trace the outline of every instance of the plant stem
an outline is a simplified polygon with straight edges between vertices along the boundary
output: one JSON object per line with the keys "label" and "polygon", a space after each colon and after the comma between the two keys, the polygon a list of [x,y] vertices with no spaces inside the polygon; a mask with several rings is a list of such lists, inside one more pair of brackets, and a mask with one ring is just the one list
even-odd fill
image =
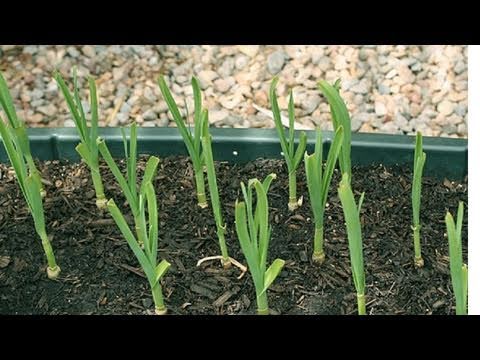
{"label": "plant stem", "polygon": [[421,254],[420,237],[420,227],[421,227],[418,223],[417,225],[413,227],[414,241],[415,262],[415,266],[419,268],[424,266],[424,262]]}
{"label": "plant stem", "polygon": [[163,296],[160,284],[158,282],[152,289],[152,294],[155,306],[155,310],[156,314],[161,315],[162,315],[166,314],[167,310],[164,303]]}
{"label": "plant stem", "polygon": [[48,277],[51,279],[55,279],[58,275],[60,272],[60,268],[57,264],[56,261],[51,244],[46,233],[42,233],[44,234],[40,234],[41,239],[43,248],[47,258],[48,267],[47,270]]}
{"label": "plant stem", "polygon": [[224,236],[226,228],[224,224],[223,226],[219,225],[217,228],[217,237],[218,235],[221,251],[222,259],[222,263],[224,268],[227,269],[231,267],[231,262],[229,257],[227,248],[225,240],[225,236]]}
{"label": "plant stem", "polygon": [[314,251],[312,256],[312,260],[316,263],[318,264],[322,264],[323,263],[325,259],[325,255],[323,247],[323,224],[317,227],[315,227],[314,244]]}
{"label": "plant stem", "polygon": [[31,154],[26,153],[28,154],[24,154],[30,173],[30,174],[34,175],[35,178],[38,179],[40,191],[41,198],[45,198],[46,196],[46,192],[41,181],[41,177],[40,173],[36,167],[32,157]]}
{"label": "plant stem", "polygon": [[92,180],[96,194],[96,204],[99,209],[104,209],[106,208],[107,200],[104,193],[104,189],[101,177],[98,170],[98,165],[97,163],[97,167],[95,170],[91,168],[91,174]]}
{"label": "plant stem", "polygon": [[359,294],[357,293],[358,315],[366,315],[366,311],[365,296],[364,294]]}
{"label": "plant stem", "polygon": [[138,216],[134,216],[135,230],[136,232],[139,245],[140,245],[142,249],[145,243],[144,234],[144,230],[143,232],[144,227],[142,225],[141,215],[136,215]]}
{"label": "plant stem", "polygon": [[296,194],[296,170],[290,172],[288,177],[289,181],[289,200],[288,207],[290,211],[293,211],[298,208],[298,204]]}
{"label": "plant stem", "polygon": [[266,290],[264,293],[259,296],[257,296],[257,314],[260,315],[269,315],[269,310],[267,296]]}
{"label": "plant stem", "polygon": [[198,206],[202,208],[204,208],[208,207],[205,190],[205,185],[203,169],[202,167],[199,169],[195,170],[195,175],[196,189],[198,202]]}

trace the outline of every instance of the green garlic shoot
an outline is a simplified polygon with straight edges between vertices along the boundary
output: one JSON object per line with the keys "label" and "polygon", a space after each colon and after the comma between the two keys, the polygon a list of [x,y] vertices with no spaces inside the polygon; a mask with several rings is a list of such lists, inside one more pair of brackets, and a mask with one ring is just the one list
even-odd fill
{"label": "green garlic shoot", "polygon": [[349,250],[351,262],[352,274],[357,295],[358,315],[366,315],[365,292],[365,280],[363,254],[362,243],[362,237],[360,217],[360,212],[364,197],[364,193],[361,195],[358,206],[356,205],[353,193],[350,185],[350,181],[347,173],[344,173],[342,177],[338,191],[342,206],[346,224],[347,230]]}
{"label": "green garlic shoot", "polygon": [[296,170],[306,147],[306,132],[300,132],[299,144],[295,150],[295,132],[294,127],[295,119],[293,95],[291,91],[288,108],[289,125],[288,134],[288,140],[285,132],[286,132],[282,123],[280,110],[277,99],[276,88],[278,81],[278,77],[275,77],[272,81],[270,88],[270,99],[275,126],[279,137],[282,151],[288,168],[289,190],[289,198],[288,207],[291,212],[301,206],[301,200],[297,200]]}
{"label": "green garlic shoot", "polygon": [[323,154],[322,131],[317,127],[316,135],[315,152],[310,156],[306,151],[304,157],[307,185],[310,197],[310,201],[314,217],[315,224],[314,247],[312,258],[313,261],[319,264],[323,263],[325,259],[323,231],[324,227],[324,213],[330,185],[336,162],[342,147],[343,139],[343,127],[339,126],[335,133],[333,141],[328,154],[325,171],[322,168]]}
{"label": "green garlic shoot", "polygon": [[467,265],[463,263],[461,234],[464,208],[463,202],[460,201],[457,212],[457,221],[455,222],[450,212],[447,212],[445,219],[449,244],[450,270],[452,282],[456,303],[456,315],[467,315],[468,274],[468,270]]}
{"label": "green garlic shoot", "polygon": [[[248,267],[252,276],[256,292],[257,308],[258,315],[269,315],[269,309],[267,295],[267,290],[279,274],[285,264],[284,260],[278,259],[274,260],[267,270],[266,266],[268,251],[268,247],[271,234],[271,227],[268,220],[269,216],[267,193],[272,180],[276,178],[276,174],[269,174],[262,184],[258,179],[253,179],[249,180],[247,188],[242,181],[241,186],[245,202],[236,201],[235,208],[235,218],[236,230],[242,251],[248,264]],[[252,189],[255,189],[256,195],[256,202],[255,211],[253,208],[253,194]]]}
{"label": "green garlic shoot", "polygon": [[158,80],[160,89],[180,133],[184,141],[193,164],[195,179],[198,204],[201,208],[205,208],[208,206],[206,197],[204,180],[203,165],[204,164],[201,146],[201,133],[202,127],[201,123],[202,103],[202,97],[200,87],[198,81],[195,77],[192,77],[192,84],[194,99],[194,131],[192,136],[190,126],[187,130],[187,128],[176,103],[162,75]]}
{"label": "green garlic shoot", "polygon": [[[60,268],[57,264],[51,244],[46,229],[42,196],[41,180],[30,153],[29,141],[24,124],[13,127],[11,122],[7,125],[0,116],[0,135],[8,157],[11,164],[14,170],[21,190],[34,221],[35,230],[40,238],[47,260],[47,276],[51,279],[57,278],[60,272]],[[7,101],[5,104],[5,88],[0,84],[2,95],[2,106],[6,112],[10,112],[7,117],[17,118],[13,107],[8,107],[13,104]]]}
{"label": "green garlic shoot", "polygon": [[415,255],[414,260],[415,267],[420,268],[424,266],[424,261],[421,254],[420,229],[421,229],[420,218],[421,194],[421,185],[423,169],[426,159],[426,155],[423,151],[422,140],[422,134],[417,131],[416,139],[416,143],[414,157],[414,169],[412,189],[411,197],[412,201],[413,219],[413,226],[412,226],[414,242],[414,251]]}
{"label": "green garlic shoot", "polygon": [[70,92],[64,80],[58,71],[54,72],[54,77],[63,94],[80,138],[80,144],[77,145],[76,150],[90,169],[93,184],[96,194],[96,204],[99,209],[105,209],[107,201],[104,193],[104,189],[99,168],[99,152],[96,140],[98,136],[98,105],[96,85],[94,79],[90,77],[89,80],[90,102],[91,116],[90,120],[91,124],[90,128],[88,127],[84,109],[80,99],[76,73],[74,68],[73,75],[73,96]]}

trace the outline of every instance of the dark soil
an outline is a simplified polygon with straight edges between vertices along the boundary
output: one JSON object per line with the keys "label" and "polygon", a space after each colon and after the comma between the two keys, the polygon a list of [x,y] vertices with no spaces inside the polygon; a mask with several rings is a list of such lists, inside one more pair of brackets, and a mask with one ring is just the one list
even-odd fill
{"label": "dark soil", "polygon": [[[46,260],[25,203],[16,181],[6,167],[0,164],[0,314],[150,314],[153,308],[149,286],[136,259],[108,214],[97,211],[89,173],[84,165],[54,161],[39,163],[48,194],[45,204],[48,231],[53,237],[52,243],[62,272],[56,281],[49,280],[45,272]],[[414,269],[410,195],[411,173],[408,169],[373,166],[369,168],[358,168],[353,170],[353,187],[357,195],[365,190],[365,199],[361,214],[363,229],[367,308],[368,314],[455,314],[455,304],[449,273],[448,246],[443,218],[447,209],[455,213],[459,200],[467,201],[467,184],[427,178],[423,179],[422,220],[422,248],[425,264],[423,269]],[[278,257],[287,261],[285,267],[268,292],[269,304],[274,314],[356,314],[356,302],[342,210],[336,192],[340,174],[334,174],[325,221],[326,261],[320,268],[311,263],[313,228],[303,166],[298,171],[298,194],[304,196],[304,205],[293,214],[287,210],[288,188],[285,163],[278,160],[259,160],[243,165],[217,163],[217,174],[224,215],[228,227],[227,240],[232,257],[245,264],[234,229],[234,201],[240,194],[240,182],[255,177],[262,179],[271,172],[278,174],[269,191],[270,217],[273,229],[269,252],[269,262]],[[162,159],[155,182],[159,205],[159,255],[173,264],[162,282],[169,314],[254,314],[256,310],[254,287],[249,273],[240,280],[238,268],[223,270],[218,260],[196,266],[198,259],[219,254],[211,208],[201,210],[197,207],[190,162],[183,157]],[[102,166],[108,196],[112,196],[126,215],[128,211],[125,200],[108,169]],[[463,231],[464,260],[467,253],[467,215],[465,213]]]}

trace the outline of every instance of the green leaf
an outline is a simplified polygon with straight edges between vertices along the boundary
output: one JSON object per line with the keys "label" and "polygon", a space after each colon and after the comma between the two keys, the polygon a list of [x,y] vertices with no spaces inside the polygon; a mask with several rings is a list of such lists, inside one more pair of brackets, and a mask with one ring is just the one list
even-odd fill
{"label": "green leaf", "polygon": [[109,167],[112,173],[119,184],[134,214],[138,214],[138,204],[136,194],[132,194],[129,186],[126,179],[125,179],[120,170],[113,159],[106,145],[105,140],[99,137],[97,140],[97,145],[100,152],[105,161]]}
{"label": "green leaf", "polygon": [[23,194],[28,203],[28,197],[27,190],[25,187],[25,179],[27,176],[27,170],[23,155],[20,148],[16,147],[14,139],[15,135],[12,128],[8,128],[0,117],[0,134],[9,160],[15,171],[17,179]]}
{"label": "green leaf", "polygon": [[259,230],[258,245],[259,262],[260,266],[259,267],[261,271],[265,270],[267,254],[269,242],[268,206],[268,201],[266,193],[263,186],[261,182],[256,179],[253,184],[255,188],[257,197],[257,201],[255,215],[255,222]]}
{"label": "green leaf", "polygon": [[148,183],[153,183],[153,180],[156,174],[156,173],[160,160],[159,158],[155,156],[151,156],[148,160],[146,165],[145,167],[143,179],[141,184],[140,191],[141,193],[145,192],[145,188]]}
{"label": "green leaf", "polygon": [[154,188],[151,182],[147,182],[145,186],[145,193],[148,209],[148,217],[149,231],[148,235],[150,248],[150,255],[151,263],[153,264],[157,262],[158,238],[158,212],[156,196]]}
{"label": "green leaf", "polygon": [[347,173],[344,173],[338,191],[341,202],[346,223],[350,256],[352,268],[352,273],[356,290],[358,294],[365,294],[365,281],[363,257],[362,240],[361,226],[358,209],[355,203],[354,196],[350,186],[349,178]]}
{"label": "green leaf", "polygon": [[240,244],[240,246],[245,257],[250,271],[255,284],[263,284],[263,274],[260,274],[258,257],[256,256],[256,252],[250,238],[247,223],[246,207],[244,202],[240,202],[237,200],[235,204],[235,225],[237,234]]}
{"label": "green leaf", "polygon": [[194,148],[196,153],[200,155],[201,147],[202,125],[202,98],[200,86],[198,80],[194,77],[192,77],[192,84],[194,99]]}
{"label": "green leaf", "polygon": [[277,177],[275,173],[272,173],[268,175],[267,176],[265,179],[262,184],[264,189],[265,193],[268,193],[269,189],[270,186],[272,181]]}
{"label": "green leaf", "polygon": [[96,140],[98,136],[98,105],[97,92],[95,80],[91,77],[89,77],[90,102],[91,116],[91,125],[90,140],[89,144],[93,154],[97,157],[98,152],[96,144]]}
{"label": "green leaf", "polygon": [[168,107],[187,148],[189,154],[196,170],[201,167],[200,154],[196,150],[193,137],[189,130],[186,128],[185,123],[181,115],[177,105],[163,77],[164,76],[159,76],[158,81],[161,92]]}
{"label": "green leaf", "polygon": [[295,155],[292,162],[293,167],[288,170],[291,172],[297,169],[298,166],[301,160],[306,148],[306,143],[307,141],[306,134],[303,130],[300,134],[299,144],[296,150]]}
{"label": "green leaf", "polygon": [[259,296],[263,294],[270,286],[276,278],[280,273],[285,264],[285,261],[280,259],[275,259],[273,263],[270,266],[265,273],[264,286],[262,293]]}
{"label": "green leaf", "polygon": [[325,208],[327,200],[328,195],[328,191],[330,187],[331,181],[337,160],[342,148],[344,135],[343,126],[340,125],[337,129],[331,146],[327,157],[326,166],[324,174],[322,180],[322,208]]}
{"label": "green leaf", "polygon": [[156,279],[156,272],[154,266],[147,257],[143,251],[140,247],[137,240],[132,232],[129,227],[125,219],[112,198],[107,203],[107,207],[110,213],[121,232],[139,262],[147,277],[151,287],[153,288],[158,281]]}
{"label": "green leaf", "polygon": [[81,115],[78,110],[74,100],[63,78],[59,72],[55,70],[54,77],[59,87],[63,94],[70,112],[72,116],[81,140],[83,142],[88,144],[89,141],[87,136],[85,120]]}
{"label": "green leaf", "polygon": [[163,260],[157,265],[156,270],[156,281],[159,282],[160,280],[165,274],[170,267],[171,265],[168,261],[164,260]]}
{"label": "green leaf", "polygon": [[34,220],[34,224],[37,234],[41,237],[46,234],[44,214],[43,205],[41,195],[41,190],[39,185],[39,181],[36,179],[34,174],[28,176],[25,180],[25,187],[27,191],[28,197],[28,201],[32,215]]}
{"label": "green leaf", "polygon": [[85,162],[89,168],[92,168],[93,166],[92,159],[92,155],[89,150],[89,149],[85,143],[81,142],[75,148],[81,157]]}
{"label": "green leaf", "polygon": [[[450,267],[451,279],[456,301],[456,311],[457,315],[464,315],[467,313],[466,306],[466,295],[467,291],[466,288],[467,281],[466,280],[466,273],[467,269],[463,263],[461,236],[458,236],[459,232],[461,235],[461,223],[458,223],[459,218],[458,215],[462,218],[464,214],[460,214],[463,210],[461,205],[459,204],[457,219],[457,224],[455,223],[452,215],[448,211],[445,217],[445,221],[447,229],[447,234],[449,245]],[[460,226],[460,231],[458,230]]]}
{"label": "green leaf", "polygon": [[461,232],[463,220],[464,209],[464,205],[463,201],[460,201],[459,204],[457,212],[456,232],[457,239],[461,242],[462,235]]}
{"label": "green leaf", "polygon": [[293,157],[294,151],[294,142],[295,128],[294,130],[295,116],[293,94],[293,90],[290,90],[290,94],[288,107],[289,127],[289,131],[288,129],[289,135],[289,150],[288,155],[289,157]]}
{"label": "green leaf", "polygon": [[19,126],[19,120],[18,120],[13,101],[7,84],[1,72],[0,73],[0,104],[6,114],[11,127],[15,128]]}
{"label": "green leaf", "polygon": [[280,141],[281,146],[289,170],[293,164],[292,161],[288,146],[287,141],[285,134],[285,130],[281,120],[281,115],[278,103],[276,92],[276,86],[278,82],[278,77],[273,77],[270,88],[270,100],[272,108],[272,112],[275,125]]}
{"label": "green leaf", "polygon": [[339,161],[342,174],[346,172],[349,176],[349,180],[351,177],[351,122],[347,107],[340,95],[339,90],[340,84],[338,80],[333,86],[322,80],[319,83],[319,87],[329,103],[334,127],[335,131],[339,126],[343,126],[344,130],[344,137],[343,144]]}

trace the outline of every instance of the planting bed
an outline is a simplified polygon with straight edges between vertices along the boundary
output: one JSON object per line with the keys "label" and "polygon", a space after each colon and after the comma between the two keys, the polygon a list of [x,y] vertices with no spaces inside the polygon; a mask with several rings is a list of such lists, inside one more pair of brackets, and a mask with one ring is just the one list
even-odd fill
{"label": "planting bed", "polygon": [[[84,164],[53,160],[38,163],[46,188],[45,210],[48,234],[53,235],[52,245],[62,272],[56,281],[49,280],[45,273],[45,256],[23,197],[13,175],[4,164],[0,164],[0,314],[148,314],[153,309],[150,288],[136,259],[108,212],[100,214],[95,205],[95,196],[89,171]],[[455,213],[459,200],[467,202],[467,178],[459,182],[443,178],[423,177],[421,214],[423,269],[413,267],[412,213],[410,196],[412,175],[410,167],[366,165],[353,168],[352,187],[357,196],[365,190],[365,198],[361,213],[365,265],[367,314],[454,314],[455,302],[451,286],[444,218],[447,209]],[[234,202],[241,197],[240,182],[256,177],[262,179],[272,171],[277,174],[268,194],[270,209],[270,221],[273,227],[269,253],[269,263],[277,257],[286,260],[286,265],[268,292],[269,304],[273,314],[357,314],[356,294],[351,275],[349,254],[342,209],[336,191],[340,177],[339,171],[334,174],[325,217],[325,238],[326,262],[319,267],[312,263],[313,224],[302,161],[297,174],[298,194],[304,197],[304,205],[293,213],[288,211],[288,181],[285,161],[276,159],[260,160],[239,164],[217,162],[217,178],[227,229],[226,239],[232,257],[245,264],[234,228]],[[249,273],[239,280],[240,271],[236,267],[225,271],[218,260],[195,266],[199,258],[220,254],[211,207],[201,210],[197,205],[191,162],[183,156],[162,158],[154,184],[158,199],[160,223],[159,230],[159,256],[168,260],[172,265],[162,282],[166,303],[170,314],[256,314],[255,291]],[[107,197],[113,197],[120,208],[128,213],[124,197],[108,168],[103,163],[101,170]],[[467,260],[467,206],[463,227],[463,252]],[[143,157],[139,167],[146,163]]]}

